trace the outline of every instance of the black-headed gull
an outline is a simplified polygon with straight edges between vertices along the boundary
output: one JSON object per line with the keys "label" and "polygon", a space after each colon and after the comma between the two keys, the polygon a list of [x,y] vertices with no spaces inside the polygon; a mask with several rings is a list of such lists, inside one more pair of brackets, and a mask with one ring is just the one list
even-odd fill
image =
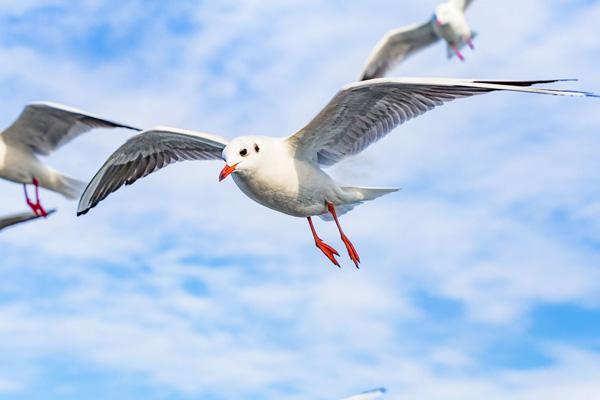
{"label": "black-headed gull", "polygon": [[384,388],[380,388],[368,391],[342,399],[343,400],[374,400],[383,397],[387,390]]}
{"label": "black-headed gull", "polygon": [[[29,212],[24,213],[6,216],[0,218],[0,230],[19,224],[40,218],[43,216]],[[46,216],[53,214],[57,210],[50,210],[46,212]]]}
{"label": "black-headed gull", "polygon": [[467,22],[465,15],[466,10],[473,0],[449,0],[448,2],[440,4],[436,7],[433,17],[425,23],[413,25],[389,31],[379,42],[374,49],[368,60],[365,68],[361,75],[360,80],[374,79],[385,76],[386,72],[409,56],[442,39],[446,42],[448,50],[448,59],[455,55],[463,62],[464,57],[460,50],[466,45],[474,49],[473,40],[476,34],[472,31]]}
{"label": "black-headed gull", "polygon": [[429,78],[403,78],[399,79],[378,79],[354,83],[344,87],[311,122],[295,134],[285,138],[254,136],[237,137],[229,142],[224,138],[210,134],[163,127],[151,129],[133,137],[113,153],[88,185],[79,203],[78,215],[84,214],[114,191],[176,161],[223,159],[226,163],[219,176],[220,181],[232,174],[236,184],[248,197],[265,206],[289,215],[307,218],[317,247],[338,267],[337,251],[322,241],[315,231],[311,217],[318,216],[335,221],[351,258],[357,267],[361,259],[339,224],[338,217],[364,201],[371,200],[397,190],[342,186],[327,175],[321,168],[332,165],[347,157],[357,154],[404,122],[454,99],[500,90],[571,96],[586,96],[590,93],[532,88],[527,86],[555,81],[516,81],[508,82]]}
{"label": "black-headed gull", "polygon": [[[41,203],[39,195],[39,187],[57,192],[70,199],[75,199],[80,195],[85,183],[76,180],[62,175],[39,160],[37,155],[47,155],[79,135],[94,128],[125,128],[140,131],[139,129],[100,118],[91,114],[62,105],[46,102],[35,102],[26,106],[17,120],[0,135],[0,178],[22,184],[27,204],[36,215],[44,216],[48,215]],[[35,202],[30,199],[27,190],[29,184],[34,185],[36,198]]]}

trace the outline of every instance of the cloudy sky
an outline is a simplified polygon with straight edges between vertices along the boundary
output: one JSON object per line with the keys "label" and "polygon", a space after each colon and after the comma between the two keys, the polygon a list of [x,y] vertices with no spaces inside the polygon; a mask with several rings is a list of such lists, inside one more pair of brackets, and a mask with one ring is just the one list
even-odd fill
{"label": "cloudy sky", "polygon": [[[222,162],[180,163],[114,194],[85,217],[75,218],[76,204],[44,190],[44,204],[60,209],[53,218],[0,233],[0,398],[21,399],[334,399],[373,387],[387,386],[390,399],[486,399],[551,400],[600,398],[600,104],[597,100],[496,93],[451,103],[401,127],[362,154],[329,170],[336,179],[354,185],[400,187],[404,190],[359,207],[341,220],[364,260],[359,271],[344,257],[342,270],[332,267],[314,246],[306,221],[267,211],[242,195],[232,181],[216,182]],[[168,125],[232,136],[245,134],[288,135],[301,127],[345,84],[355,80],[374,43],[386,30],[428,18],[437,0],[142,1],[92,0],[2,0],[0,14],[0,124],[7,127],[28,101],[45,100],[60,102],[141,127]],[[598,27],[600,0],[477,0],[467,15],[478,34],[475,52],[465,51],[467,63],[448,62],[440,43],[393,70],[396,75],[510,79],[579,78],[579,82],[561,84],[564,88],[600,91]],[[51,166],[86,181],[131,132],[98,130],[81,137],[47,159]],[[20,186],[0,181],[0,215],[25,210]],[[333,224],[317,221],[317,228],[326,241],[343,251]]]}

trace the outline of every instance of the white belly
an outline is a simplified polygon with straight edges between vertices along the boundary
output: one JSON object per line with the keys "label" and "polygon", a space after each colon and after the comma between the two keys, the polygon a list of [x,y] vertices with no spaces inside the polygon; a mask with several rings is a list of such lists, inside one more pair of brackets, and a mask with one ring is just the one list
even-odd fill
{"label": "white belly", "polygon": [[464,14],[457,12],[452,17],[446,24],[439,26],[434,23],[434,31],[449,44],[459,46],[459,47],[465,43],[465,40],[471,37],[471,31]]}
{"label": "white belly", "polygon": [[0,178],[19,183],[30,184],[35,176],[41,181],[46,174],[45,168],[35,156],[26,150],[17,147],[7,146],[0,134]]}
{"label": "white belly", "polygon": [[267,207],[286,214],[299,217],[305,217],[323,214],[327,212],[326,202],[338,204],[346,200],[343,192],[339,187],[330,177],[317,167],[309,163],[295,161],[285,165],[278,164],[276,169],[265,168],[258,173],[235,173],[233,178],[238,187],[250,198]]}

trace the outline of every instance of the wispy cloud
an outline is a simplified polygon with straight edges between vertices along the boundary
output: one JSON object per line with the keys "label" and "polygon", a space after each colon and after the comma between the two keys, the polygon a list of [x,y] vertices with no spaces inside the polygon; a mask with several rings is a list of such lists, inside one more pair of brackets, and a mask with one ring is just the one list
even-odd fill
{"label": "wispy cloud", "polygon": [[[362,270],[329,268],[313,245],[305,221],[276,214],[247,200],[231,182],[217,183],[218,162],[181,163],[115,193],[85,218],[74,218],[75,205],[44,191],[44,201],[61,212],[47,221],[4,232],[0,239],[0,366],[0,392],[32,399],[43,385],[47,398],[84,397],[215,398],[332,398],[384,384],[403,399],[588,398],[600,393],[597,346],[576,338],[542,337],[534,329],[539,307],[568,303],[562,314],[597,319],[598,298],[600,210],[596,171],[600,171],[597,102],[500,93],[453,103],[407,124],[359,156],[330,170],[332,176],[349,183],[403,187],[399,193],[358,208],[342,220],[365,260]],[[0,9],[0,79],[3,85],[1,124],[7,126],[27,101],[49,98],[140,126],[167,124],[232,136],[244,134],[288,135],[308,121],[341,86],[356,78],[371,47],[387,29],[427,18],[437,1],[402,3],[379,0],[367,2],[271,1],[155,3],[102,1],[4,2]],[[598,2],[535,1],[475,2],[468,16],[479,33],[476,53],[464,64],[445,61],[443,46],[436,46],[394,70],[397,74],[499,78],[580,77],[571,87],[600,90],[596,69],[599,46],[595,26],[600,14]],[[129,132],[97,131],[84,136],[50,157],[47,162],[70,175],[87,180]],[[0,213],[16,212],[24,204],[19,186],[1,182]],[[320,222],[317,228],[328,241],[340,248],[334,226]],[[56,365],[75,365],[77,370],[58,375]],[[494,357],[500,347],[507,357]]]}

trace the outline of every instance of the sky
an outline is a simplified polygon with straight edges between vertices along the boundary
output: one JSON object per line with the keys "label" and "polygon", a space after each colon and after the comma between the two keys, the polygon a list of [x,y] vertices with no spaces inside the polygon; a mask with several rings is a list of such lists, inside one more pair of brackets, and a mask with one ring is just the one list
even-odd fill
{"label": "sky", "polygon": [[[375,387],[386,386],[389,400],[478,399],[552,400],[600,398],[600,117],[598,100],[506,93],[495,93],[450,103],[400,127],[361,154],[327,170],[336,180],[349,185],[399,187],[403,190],[358,207],[340,220],[362,257],[360,271],[343,254],[341,270],[331,266],[314,244],[306,221],[267,210],[244,196],[231,180],[217,183],[222,161],[178,163],[113,194],[86,216],[75,218],[76,204],[43,190],[44,205],[60,210],[50,218],[0,232],[0,398],[25,399],[335,399]],[[27,102],[41,100],[59,102],[142,128],[165,124],[232,137],[249,134],[287,136],[305,125],[342,86],[356,80],[373,45],[386,30],[429,18],[437,1],[245,0],[228,1],[4,0],[0,6],[0,126],[9,126]],[[600,0],[477,1],[466,15],[478,34],[475,51],[465,50],[466,62],[447,61],[443,44],[435,45],[394,69],[390,75],[503,79],[579,78],[554,87],[600,92],[598,24]],[[124,130],[95,130],[77,139],[44,160],[69,176],[88,181],[111,153],[132,134]],[[1,180],[0,215],[26,210],[20,186]],[[326,242],[344,251],[334,224],[318,220],[315,227]]]}

